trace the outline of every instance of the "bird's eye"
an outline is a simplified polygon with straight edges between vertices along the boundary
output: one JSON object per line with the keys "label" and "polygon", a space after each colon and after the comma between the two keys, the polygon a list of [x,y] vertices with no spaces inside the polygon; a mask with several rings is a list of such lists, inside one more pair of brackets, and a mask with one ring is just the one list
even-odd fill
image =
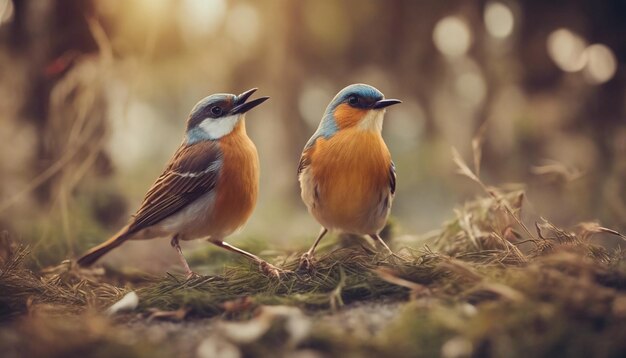
{"label": "bird's eye", "polygon": [[222,110],[219,106],[215,106],[211,108],[211,113],[217,116],[222,114]]}
{"label": "bird's eye", "polygon": [[359,102],[358,98],[355,96],[350,96],[348,99],[348,103],[351,105],[357,105]]}

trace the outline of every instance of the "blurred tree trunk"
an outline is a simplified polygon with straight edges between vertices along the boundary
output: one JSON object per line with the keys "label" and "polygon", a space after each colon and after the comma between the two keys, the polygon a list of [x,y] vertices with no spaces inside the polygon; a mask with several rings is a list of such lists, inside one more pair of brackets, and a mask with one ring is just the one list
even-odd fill
{"label": "blurred tree trunk", "polygon": [[[315,76],[314,70],[307,71],[306,67],[312,67],[306,65],[309,61],[303,54],[302,48],[304,35],[302,25],[304,18],[302,2],[298,1],[283,0],[273,2],[270,11],[274,16],[277,31],[273,35],[279,37],[269,39],[271,44],[266,82],[273,84],[272,93],[276,94],[278,108],[277,115],[281,121],[279,129],[285,133],[281,136],[286,139],[285,147],[279,154],[276,160],[281,160],[290,164],[284,168],[289,171],[287,177],[295,178],[301,150],[311,134],[299,111],[298,104],[303,82],[307,77],[303,73]],[[299,190],[297,180],[291,180],[283,186],[285,192],[295,192]],[[290,195],[289,198],[297,198],[299,195]]]}
{"label": "blurred tree trunk", "polygon": [[[80,55],[96,51],[97,47],[90,30],[86,18],[92,11],[92,2],[80,0],[22,0],[14,2],[15,7],[14,20],[12,24],[10,46],[16,57],[21,59],[26,74],[27,82],[24,105],[22,109],[23,116],[34,125],[38,133],[37,139],[36,162],[32,163],[35,173],[41,173],[60,159],[61,153],[53,148],[54,144],[50,143],[51,138],[47,133],[51,127],[50,96],[55,86],[75,65]],[[36,196],[41,204],[49,203],[53,194],[51,186],[52,180],[48,180],[36,190]]]}

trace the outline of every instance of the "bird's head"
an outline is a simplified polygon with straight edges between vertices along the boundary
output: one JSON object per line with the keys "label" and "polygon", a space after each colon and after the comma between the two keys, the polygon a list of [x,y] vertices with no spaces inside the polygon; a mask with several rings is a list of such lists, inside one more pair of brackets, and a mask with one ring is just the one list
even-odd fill
{"label": "bird's head", "polygon": [[368,130],[381,131],[385,108],[395,104],[401,103],[401,101],[396,99],[385,99],[383,94],[374,87],[364,84],[352,84],[341,90],[328,105],[320,126],[320,130],[328,132],[320,134],[326,135],[330,135],[339,130],[356,127]]}
{"label": "bird's head", "polygon": [[262,97],[249,101],[248,99],[258,88],[253,88],[239,95],[227,94],[213,94],[201,100],[195,105],[190,114],[187,123],[186,137],[185,139],[187,144],[191,144],[205,140],[217,140],[231,133],[237,125],[244,117],[246,112],[266,101],[270,97]]}

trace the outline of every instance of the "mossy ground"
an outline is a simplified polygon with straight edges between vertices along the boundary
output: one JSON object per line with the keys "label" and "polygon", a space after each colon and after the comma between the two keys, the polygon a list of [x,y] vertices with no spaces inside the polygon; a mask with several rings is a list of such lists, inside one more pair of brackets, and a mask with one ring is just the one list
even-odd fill
{"label": "mossy ground", "polygon": [[[479,184],[487,195],[455,209],[455,216],[439,232],[393,245],[402,258],[390,256],[367,245],[346,246],[359,240],[339,240],[337,247],[322,249],[313,272],[297,272],[298,254],[273,257],[275,263],[290,271],[279,278],[269,277],[247,262],[233,263],[218,274],[187,279],[169,274],[162,277],[144,277],[117,272],[110,269],[79,269],[70,261],[36,272],[28,269],[29,250],[14,243],[7,235],[0,236],[0,349],[6,357],[43,356],[165,356],[180,355],[214,357],[309,355],[313,356],[522,357],[621,357],[626,355],[626,261],[619,245],[625,236],[595,223],[581,223],[572,230],[564,230],[541,218],[532,230],[520,219],[524,193],[487,187],[454,152],[454,159],[462,174]],[[139,305],[130,312],[107,317],[104,310],[132,290],[139,296]],[[200,261],[208,255],[214,262],[224,262],[223,253],[211,251],[191,259]],[[383,231],[388,239],[392,230]]]}
{"label": "mossy ground", "polygon": [[[242,261],[231,265],[218,275],[188,279],[170,274],[160,277],[131,277],[105,269],[79,270],[69,262],[40,272],[32,272],[24,264],[29,252],[4,237],[2,267],[0,273],[0,348],[10,356],[65,356],[77,354],[95,356],[166,356],[178,353],[166,334],[157,340],[145,331],[135,330],[128,322],[159,325],[161,320],[196,322],[214,327],[209,334],[194,341],[198,354],[223,350],[249,356],[306,352],[326,355],[381,356],[562,356],[598,357],[623,356],[626,352],[626,263],[622,250],[594,244],[596,236],[608,236],[623,239],[620,234],[593,224],[582,224],[571,231],[562,230],[546,221],[537,224],[535,230],[529,230],[519,219],[523,195],[518,192],[494,192],[487,197],[475,200],[456,210],[456,218],[445,224],[440,232],[397,249],[405,261],[374,251],[368,246],[329,248],[319,256],[315,271],[289,273],[278,279],[266,277],[255,266]],[[355,302],[396,302],[400,307],[391,322],[380,327],[375,334],[355,334],[332,317]],[[132,289],[138,294],[140,302],[136,311],[108,318],[100,312]],[[297,265],[297,255],[273,258],[275,263],[293,271]],[[246,327],[256,333],[241,337]],[[227,325],[239,325],[233,330]]]}

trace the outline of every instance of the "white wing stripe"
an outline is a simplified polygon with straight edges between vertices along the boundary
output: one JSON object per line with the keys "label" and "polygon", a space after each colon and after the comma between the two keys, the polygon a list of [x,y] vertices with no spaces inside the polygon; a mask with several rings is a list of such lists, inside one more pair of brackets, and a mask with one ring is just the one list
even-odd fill
{"label": "white wing stripe", "polygon": [[222,165],[222,160],[216,160],[210,164],[208,168],[202,171],[198,172],[186,172],[182,173],[173,171],[170,173],[184,178],[193,178],[202,176],[212,172],[218,172]]}

